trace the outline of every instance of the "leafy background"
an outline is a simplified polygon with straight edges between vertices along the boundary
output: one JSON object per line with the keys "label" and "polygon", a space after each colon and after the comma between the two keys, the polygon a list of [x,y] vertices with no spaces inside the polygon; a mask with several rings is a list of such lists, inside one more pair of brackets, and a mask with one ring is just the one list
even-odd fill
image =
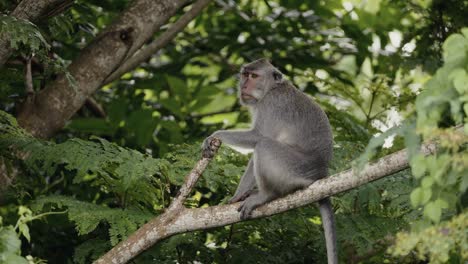
{"label": "leafy background", "polygon": [[[250,119],[248,113],[236,100],[236,72],[244,62],[267,56],[297,87],[313,97],[326,110],[334,130],[335,154],[331,170],[333,174],[408,146],[412,168],[332,198],[337,220],[340,260],[349,263],[462,263],[468,259],[467,189],[468,185],[467,127],[468,102],[468,31],[466,27],[467,2],[454,0],[414,1],[290,1],[215,1],[166,47],[136,69],[100,89],[93,97],[105,110],[106,116],[100,117],[84,106],[63,130],[50,141],[37,140],[19,128],[13,115],[25,96],[22,64],[17,59],[34,53],[39,63],[33,66],[34,87],[38,90],[59,73],[66,72],[66,66],[129,2],[124,0],[88,1],[78,0],[67,12],[36,24],[16,20],[7,15],[15,7],[15,1],[0,0],[0,33],[7,34],[17,53],[0,72],[0,156],[10,170],[20,167],[20,174],[15,183],[2,197],[0,204],[0,263],[90,263],[165,208],[200,155],[200,141],[216,129],[247,128]],[[171,237],[135,259],[135,263],[185,263],[197,261],[204,263],[324,263],[326,255],[318,210],[312,205],[265,219]],[[223,147],[204,174],[186,205],[193,208],[224,203],[233,193],[249,157]],[[416,152],[422,140],[436,140],[441,147],[435,155],[424,157]],[[15,153],[29,153],[23,160],[15,160]]]}

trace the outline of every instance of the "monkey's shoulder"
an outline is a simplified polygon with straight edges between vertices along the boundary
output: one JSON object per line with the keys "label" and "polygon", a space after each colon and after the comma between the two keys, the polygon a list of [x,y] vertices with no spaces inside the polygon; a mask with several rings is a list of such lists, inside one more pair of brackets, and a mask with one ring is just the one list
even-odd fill
{"label": "monkey's shoulder", "polygon": [[323,112],[319,105],[315,102],[313,98],[307,95],[296,87],[289,83],[285,83],[278,86],[271,90],[268,95],[264,97],[265,104],[269,109],[274,108],[277,112],[294,114],[295,113],[303,115],[311,114],[315,114],[318,112]]}

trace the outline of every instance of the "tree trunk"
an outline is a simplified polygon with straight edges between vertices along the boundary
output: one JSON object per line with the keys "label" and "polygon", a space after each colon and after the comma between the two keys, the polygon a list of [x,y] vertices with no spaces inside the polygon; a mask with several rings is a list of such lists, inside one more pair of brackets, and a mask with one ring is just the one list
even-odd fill
{"label": "tree trunk", "polygon": [[195,18],[212,0],[199,0],[193,4],[191,9],[187,12],[174,23],[170,27],[170,28],[157,38],[157,39],[140,50],[133,56],[123,63],[123,64],[104,80],[103,84],[106,84],[115,80],[125,73],[137,67],[141,63],[149,58],[159,50],[165,46],[181,31],[187,26],[187,24]]}
{"label": "tree trunk", "polygon": [[71,81],[64,75],[59,76],[56,80],[50,83],[22,106],[18,114],[17,118],[20,125],[34,135],[41,138],[47,138],[51,136],[58,130],[62,128],[65,124],[84,103],[87,97],[99,88],[103,82],[122,62],[135,53],[163,24],[167,22],[186,1],[182,0],[163,0],[159,1],[145,0],[135,0],[130,5],[128,9],[122,13],[116,21],[112,24],[82,51],[78,57],[74,59],[68,70],[75,80]]}

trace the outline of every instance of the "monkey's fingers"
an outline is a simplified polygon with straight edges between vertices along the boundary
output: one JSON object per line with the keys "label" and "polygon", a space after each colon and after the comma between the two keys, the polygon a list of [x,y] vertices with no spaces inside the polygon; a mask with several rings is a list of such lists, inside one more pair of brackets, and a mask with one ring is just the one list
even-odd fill
{"label": "monkey's fingers", "polygon": [[252,212],[254,208],[250,206],[245,202],[238,208],[238,212],[240,212],[240,218],[241,220],[245,220],[249,218],[250,218]]}
{"label": "monkey's fingers", "polygon": [[244,206],[241,211],[240,214],[240,218],[241,220],[245,220],[251,217],[251,214],[253,210],[245,206]]}
{"label": "monkey's fingers", "polygon": [[229,199],[227,203],[230,204],[245,200],[246,197],[245,196],[243,200],[242,197],[243,199],[243,195],[237,195],[235,196],[234,196],[230,199]]}
{"label": "monkey's fingers", "polygon": [[231,197],[233,198],[229,199],[227,203],[230,204],[231,204],[241,201],[241,197]]}
{"label": "monkey's fingers", "polygon": [[233,196],[228,202],[228,204],[230,204],[238,202],[243,201],[248,197],[249,197],[252,192],[253,191],[248,191],[244,193],[245,194]]}
{"label": "monkey's fingers", "polygon": [[219,148],[221,144],[221,140],[215,137],[208,137],[203,144],[202,157],[205,158],[213,158],[215,153],[216,153]]}
{"label": "monkey's fingers", "polygon": [[208,149],[206,149],[202,151],[202,157],[205,158],[213,158],[215,153],[212,151]]}

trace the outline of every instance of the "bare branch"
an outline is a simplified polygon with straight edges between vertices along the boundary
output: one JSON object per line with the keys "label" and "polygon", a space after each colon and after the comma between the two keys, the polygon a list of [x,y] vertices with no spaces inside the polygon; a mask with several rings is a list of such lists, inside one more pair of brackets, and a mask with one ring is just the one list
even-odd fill
{"label": "bare branch", "polygon": [[101,118],[105,118],[107,115],[102,106],[95,100],[92,97],[88,97],[86,100],[85,105],[94,115]]}
{"label": "bare branch", "polygon": [[115,80],[125,73],[137,67],[141,63],[147,60],[155,53],[162,48],[169,44],[172,39],[181,31],[186,27],[188,23],[194,19],[212,0],[199,0],[191,6],[193,7],[181,17],[153,42],[143,48],[139,51],[133,56],[127,60],[116,70],[109,76],[104,80],[103,84],[106,84]]}
{"label": "bare branch", "polygon": [[25,89],[28,97],[29,96],[34,94],[33,82],[32,75],[32,70],[31,65],[32,55],[26,58],[25,67]]}
{"label": "bare branch", "polygon": [[[158,241],[167,236],[166,227],[184,210],[183,203],[187,198],[201,175],[213,157],[204,157],[200,160],[197,163],[190,173],[187,176],[184,183],[181,187],[176,198],[172,202],[166,211],[162,214],[143,226],[130,236],[124,241],[120,243],[96,261],[95,263],[125,263],[127,262],[150,247]],[[211,143],[213,151],[216,152],[221,144],[221,140],[214,138]],[[146,237],[141,241],[143,235]]]}
{"label": "bare branch", "polygon": [[[181,233],[223,226],[241,221],[237,210],[239,203],[226,205],[221,205],[204,208],[189,209],[179,206],[177,210],[169,210],[146,224],[99,259],[94,263],[125,263],[146,249],[165,238]],[[360,171],[348,170],[317,181],[306,189],[273,201],[260,207],[253,211],[252,218],[257,218],[269,216],[306,205],[332,195],[352,189],[372,181],[374,181],[402,170],[408,168],[408,157],[405,149],[388,155],[369,165]],[[424,155],[428,155],[435,152],[436,148],[435,144],[429,143],[422,146],[421,151]]]}
{"label": "bare branch", "polygon": [[[206,168],[206,167],[213,157],[203,157],[196,165],[189,174],[186,178],[184,183],[181,187],[177,196],[172,202],[168,210],[173,210],[181,207],[194,187],[199,178],[203,172]],[[211,142],[215,152],[220,148],[221,142],[218,138],[214,138]]]}

